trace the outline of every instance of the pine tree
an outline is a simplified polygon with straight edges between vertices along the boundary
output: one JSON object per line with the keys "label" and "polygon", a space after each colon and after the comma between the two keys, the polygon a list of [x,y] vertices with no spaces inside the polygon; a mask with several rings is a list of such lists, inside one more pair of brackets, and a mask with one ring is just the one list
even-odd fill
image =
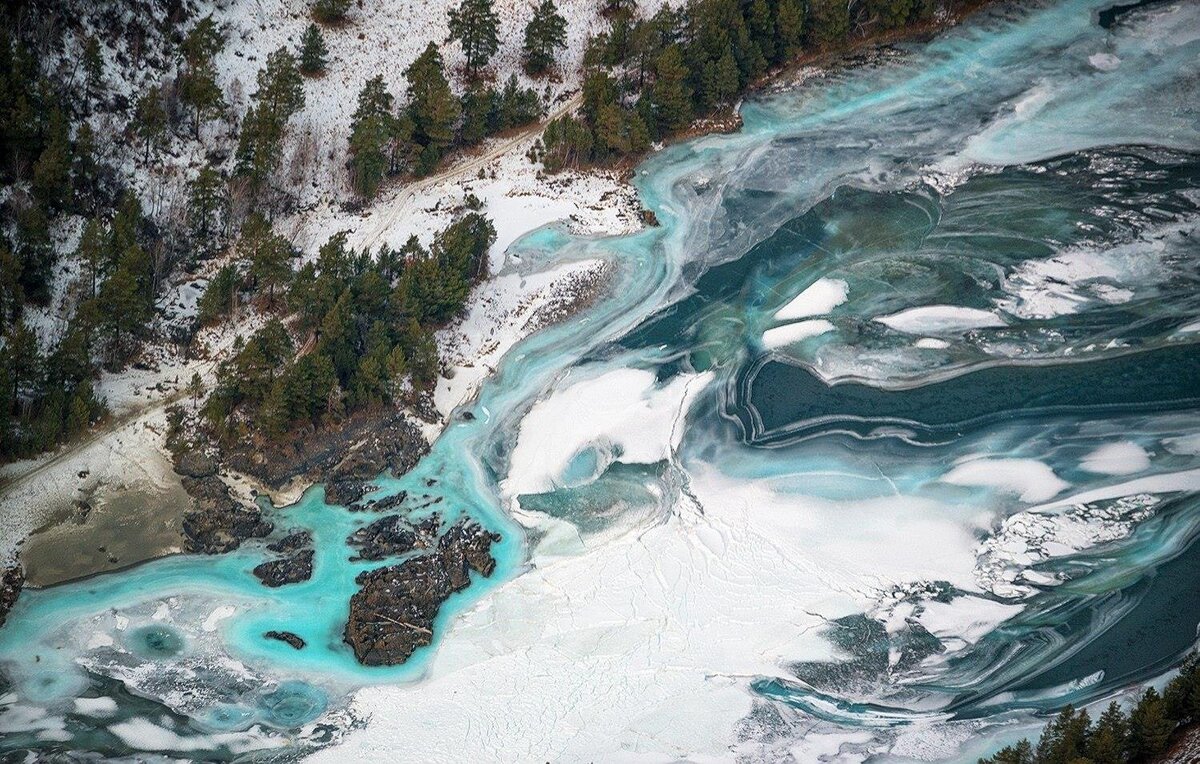
{"label": "pine tree", "polygon": [[1036,750],[1036,759],[1039,764],[1070,764],[1083,756],[1090,727],[1090,720],[1086,710],[1081,710],[1077,715],[1072,706],[1068,705],[1059,714],[1043,731]]}
{"label": "pine tree", "polygon": [[282,152],[282,144],[288,121],[294,113],[303,107],[305,101],[301,77],[296,66],[295,57],[283,47],[269,54],[265,67],[259,70],[257,77],[258,88],[252,96],[254,103],[248,110],[242,122],[236,156],[238,174],[249,179],[252,192],[256,193],[264,187],[278,168]]}
{"label": "pine tree", "polygon": [[83,51],[83,64],[85,75],[85,104],[90,105],[94,90],[103,80],[103,61],[100,44],[97,38],[90,35],[84,42]]}
{"label": "pine tree", "polygon": [[460,41],[466,61],[468,76],[472,80],[477,78],[479,70],[485,66],[498,49],[498,20],[493,10],[492,0],[461,0],[460,6],[450,9],[448,25],[451,39]]}
{"label": "pine tree", "polygon": [[419,173],[424,174],[432,170],[454,138],[454,127],[459,115],[459,101],[454,97],[444,73],[443,60],[435,44],[429,43],[426,49],[404,72],[409,85],[408,91],[409,99],[408,113],[413,123],[413,140],[423,148],[417,169]]}
{"label": "pine tree", "polygon": [[468,146],[476,144],[492,131],[495,113],[499,111],[499,96],[494,89],[475,86],[467,90],[462,96],[462,122],[459,133],[461,143]]}
{"label": "pine tree", "polygon": [[310,24],[302,36],[301,41],[299,70],[306,75],[312,76],[323,74],[326,68],[328,51],[322,34],[316,24]]}
{"label": "pine tree", "polygon": [[775,21],[768,4],[767,0],[754,0],[750,8],[747,21],[750,34],[761,55],[768,61],[776,60],[775,40],[776,36]]}
{"label": "pine tree", "polygon": [[1094,731],[1087,744],[1086,757],[1094,764],[1125,764],[1124,753],[1127,745],[1128,731],[1128,723],[1118,705],[1113,701],[1099,718]]}
{"label": "pine tree", "polygon": [[871,16],[877,18],[881,26],[887,29],[893,29],[902,26],[914,11],[914,0],[867,0],[867,13]]}
{"label": "pine tree", "polygon": [[11,399],[15,402],[25,395],[33,395],[37,383],[42,373],[42,359],[35,334],[23,321],[17,321],[8,331],[4,337],[4,350],[8,360],[6,365],[11,387]]}
{"label": "pine tree", "polygon": [[800,0],[779,0],[776,14],[777,50],[781,60],[787,60],[797,55],[801,49],[801,43],[804,36],[805,7]]}
{"label": "pine tree", "polygon": [[100,222],[93,217],[85,225],[75,255],[84,267],[85,276],[89,285],[89,298],[95,298],[97,293],[97,286],[104,273],[107,264],[104,248],[104,233]]}
{"label": "pine tree", "polygon": [[194,138],[199,141],[199,130],[201,122],[208,117],[219,113],[224,107],[224,99],[216,80],[216,70],[212,59],[223,47],[224,39],[210,15],[200,20],[185,37],[181,49],[186,66],[180,88],[180,99],[193,111]]}
{"label": "pine tree", "polygon": [[351,181],[357,193],[369,199],[376,193],[389,166],[387,147],[396,133],[396,120],[392,113],[393,98],[380,75],[367,80],[359,94],[357,108],[352,118],[349,145],[351,157]]}
{"label": "pine tree", "polygon": [[225,180],[217,169],[211,166],[206,166],[200,170],[197,176],[189,185],[188,224],[193,246],[201,258],[211,257],[222,245],[223,239],[224,220],[228,212],[229,198]]}
{"label": "pine tree", "polygon": [[157,85],[149,88],[139,97],[135,107],[133,126],[138,137],[142,140],[144,147],[144,161],[148,163],[150,152],[164,133],[167,121],[167,116],[162,103],[162,91]]}
{"label": "pine tree", "polygon": [[526,26],[524,32],[523,58],[525,71],[532,76],[538,76],[546,73],[555,63],[555,52],[566,46],[566,20],[559,12],[553,0],[543,0],[535,9],[531,19]]}
{"label": "pine tree", "polygon": [[715,104],[730,104],[739,92],[740,87],[738,67],[733,55],[732,46],[728,46],[725,52],[716,64],[715,77],[715,86],[713,94]]}
{"label": "pine tree", "polygon": [[265,67],[259,70],[256,79],[258,88],[252,97],[257,104],[273,119],[285,124],[297,111],[303,108],[305,101],[302,79],[297,68],[295,56],[285,48],[280,47],[268,55]]}
{"label": "pine tree", "polygon": [[691,92],[687,85],[688,70],[684,64],[681,51],[677,45],[671,45],[665,49],[656,62],[656,80],[652,88],[651,96],[658,125],[665,132],[674,132],[688,126],[692,119],[692,109]]}
{"label": "pine tree", "polygon": [[72,159],[68,128],[65,116],[57,107],[50,112],[48,129],[49,139],[33,169],[32,186],[35,198],[43,205],[51,210],[58,210],[66,207],[71,197],[71,188],[70,175]]}
{"label": "pine tree", "polygon": [[318,22],[326,24],[337,24],[344,20],[350,5],[350,0],[314,0],[311,11],[313,16]]}
{"label": "pine tree", "polygon": [[848,36],[850,23],[848,6],[845,0],[809,0],[806,24],[808,38],[816,47],[831,48],[844,44]]}
{"label": "pine tree", "polygon": [[540,118],[543,112],[540,100],[535,92],[530,88],[521,89],[514,72],[510,77],[496,100],[496,111],[493,128],[497,130],[504,130],[528,124]]}
{"label": "pine tree", "polygon": [[1164,701],[1153,687],[1145,691],[1130,715],[1130,730],[1128,744],[1128,751],[1132,759],[1152,756],[1165,750],[1175,724],[1168,718]]}
{"label": "pine tree", "polygon": [[1008,746],[1002,749],[988,759],[980,759],[978,764],[1036,764],[1032,746],[1027,739],[1023,739],[1013,746]]}
{"label": "pine tree", "polygon": [[270,223],[258,213],[250,213],[243,226],[239,250],[249,263],[249,275],[257,289],[267,288],[269,306],[275,307],[275,288],[286,287],[292,274],[290,262],[292,250],[286,240],[274,233]]}

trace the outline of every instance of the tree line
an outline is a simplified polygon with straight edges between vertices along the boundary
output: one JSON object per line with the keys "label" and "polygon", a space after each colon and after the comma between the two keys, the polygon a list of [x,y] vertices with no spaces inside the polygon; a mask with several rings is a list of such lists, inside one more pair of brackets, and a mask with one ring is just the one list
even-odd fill
{"label": "tree line", "polygon": [[1026,739],[1005,748],[988,758],[980,759],[978,764],[1124,764],[1149,761],[1166,751],[1176,730],[1200,720],[1200,657],[1193,652],[1185,661],[1177,675],[1169,681],[1161,694],[1152,687],[1142,693],[1128,713],[1113,701],[1094,723],[1085,709],[1076,710],[1068,705],[1044,728],[1035,747]]}
{"label": "tree line", "polygon": [[583,107],[578,116],[564,116],[549,124],[537,155],[551,172],[564,167],[610,163],[643,154],[651,144],[685,130],[697,118],[730,108],[747,87],[767,73],[806,52],[834,50],[877,30],[895,29],[932,18],[936,0],[692,0],[681,6],[666,5],[649,18],[638,17],[636,0],[605,0],[603,6],[609,29],[589,39],[584,56]]}
{"label": "tree line", "polygon": [[277,438],[287,432],[330,425],[358,409],[404,400],[409,393],[431,386],[438,377],[439,361],[432,331],[462,310],[472,287],[486,274],[487,252],[495,240],[495,229],[484,215],[470,210],[435,236],[428,250],[413,236],[399,251],[385,246],[374,255],[347,249],[345,232],[334,235],[321,248],[316,259],[293,272],[287,260],[293,253],[266,225],[243,235],[238,247],[247,256],[222,270],[206,293],[224,305],[226,288],[235,302],[238,290],[266,291],[270,302],[278,294],[278,311],[292,315],[287,326],[277,316],[236,349],[235,356],[219,365],[216,386],[203,408],[207,423],[218,438],[234,443],[248,437]]}

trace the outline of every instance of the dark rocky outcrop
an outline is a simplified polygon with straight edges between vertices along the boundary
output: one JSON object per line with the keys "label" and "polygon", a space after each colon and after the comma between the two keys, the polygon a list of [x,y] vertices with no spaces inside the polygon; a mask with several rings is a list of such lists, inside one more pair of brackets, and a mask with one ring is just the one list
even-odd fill
{"label": "dark rocky outcrop", "polygon": [[19,563],[6,568],[0,576],[0,626],[4,625],[9,612],[16,602],[24,585],[25,576],[23,567]]}
{"label": "dark rocky outcrop", "polygon": [[347,506],[352,511],[369,511],[380,512],[392,509],[398,506],[406,501],[408,497],[407,491],[401,491],[396,494],[378,499],[371,499],[364,502],[360,501]]}
{"label": "dark rocky outcrop", "polygon": [[218,474],[218,464],[215,459],[197,451],[189,451],[180,455],[176,460],[175,471],[182,476],[193,478],[203,478]]}
{"label": "dark rocky outcrop", "polygon": [[407,473],[428,451],[427,442],[403,411],[370,409],[357,412],[335,426],[308,431],[300,436],[273,442],[264,447],[248,443],[222,453],[223,464],[250,476],[273,488],[280,488],[296,477],[320,479],[325,485],[325,498],[328,503],[346,505],[359,501],[368,490],[371,481],[387,469],[396,475]]}
{"label": "dark rocky outcrop", "polygon": [[[266,537],[273,529],[272,524],[266,520],[258,507],[245,506],[234,499],[229,488],[215,473],[215,464],[197,464],[197,459],[190,459],[191,454],[185,454],[177,460],[176,471],[182,475],[181,485],[193,500],[193,507],[184,514],[182,529],[186,551],[212,554],[223,553],[237,549],[245,539]],[[186,474],[184,469],[196,474],[209,473],[198,476]]]}
{"label": "dark rocky outcrop", "polygon": [[314,552],[310,549],[306,549],[286,558],[266,562],[256,566],[253,570],[254,575],[266,585],[272,587],[277,587],[309,580],[312,576]]}
{"label": "dark rocky outcrop", "polygon": [[234,500],[227,486],[217,477],[211,475],[202,479],[184,477],[181,482],[194,501],[193,508],[184,514],[182,527],[186,549],[191,552],[214,554],[228,552],[238,548],[245,539],[266,537],[273,529],[272,524],[264,518],[261,510],[256,507],[247,507]]}
{"label": "dark rocky outcrop", "polygon": [[306,530],[302,530],[294,532],[279,540],[267,545],[267,549],[274,552],[283,553],[290,553],[312,546],[312,536],[310,532]]}
{"label": "dark rocky outcrop", "polygon": [[359,662],[365,665],[395,665],[405,662],[418,647],[431,644],[433,623],[442,603],[453,593],[469,585],[469,569],[488,577],[495,569],[495,561],[489,551],[492,543],[500,540],[499,536],[470,521],[462,520],[449,529],[438,543],[435,551],[399,564],[361,573],[356,580],[361,589],[351,598],[349,618],[344,633],[344,639],[352,648]]}
{"label": "dark rocky outcrop", "polygon": [[490,552],[491,545],[501,540],[499,535],[484,529],[476,523],[465,521],[460,521],[450,528],[438,542],[438,553],[449,576],[452,588],[457,591],[469,585],[469,571],[474,570],[486,577],[490,576],[494,570],[496,563]]}
{"label": "dark rocky outcrop", "polygon": [[264,633],[265,638],[273,639],[284,642],[298,650],[302,649],[306,646],[306,642],[298,635],[289,631],[280,631],[272,630]]}
{"label": "dark rocky outcrop", "polygon": [[358,549],[358,554],[351,560],[366,560],[377,561],[428,546],[429,540],[425,534],[419,535],[414,528],[398,515],[389,515],[353,532],[347,539],[347,544]]}

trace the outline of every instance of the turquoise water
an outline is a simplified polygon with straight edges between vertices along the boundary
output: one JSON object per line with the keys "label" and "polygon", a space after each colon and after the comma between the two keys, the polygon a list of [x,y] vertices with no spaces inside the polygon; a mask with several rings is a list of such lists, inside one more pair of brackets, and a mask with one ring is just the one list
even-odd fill
{"label": "turquoise water", "polygon": [[[537,538],[510,519],[511,508],[569,523],[585,537],[668,518],[689,476],[716,472],[726,481],[854,506],[868,500],[919,499],[960,520],[979,549],[974,582],[911,581],[912,617],[898,628],[873,609],[845,616],[829,628],[827,658],[791,657],[772,675],[746,679],[747,691],[834,734],[871,730],[873,754],[886,755],[897,728],[968,720],[978,725],[959,757],[969,758],[1012,734],[997,726],[1070,703],[1096,702],[1163,675],[1193,644],[1200,615],[1196,582],[1200,504],[1197,500],[1198,357],[1197,239],[1200,229],[1200,8],[1182,1],[1128,13],[1107,29],[1099,25],[1100,0],[1066,0],[985,14],[933,43],[893,50],[877,62],[744,103],[742,133],[704,138],[657,153],[639,168],[636,186],[663,226],[628,237],[581,240],[550,226],[514,244],[524,273],[558,262],[602,257],[616,264],[616,285],[605,301],[513,348],[470,408],[474,418],[455,417],[412,474],[379,480],[378,497],[406,491],[415,517],[436,509],[448,523],[465,513],[501,535],[497,571],[444,604],[435,631],[444,635],[458,615],[522,572]],[[398,668],[360,668],[341,638],[356,573],[384,563],[350,562],[346,536],[377,516],[327,505],[318,486],[294,506],[271,510],[279,532],[308,528],[317,549],[312,581],[276,589],[264,588],[249,572],[269,555],[257,542],[222,557],[179,556],[23,596],[0,635],[0,663],[8,683],[0,749],[88,749],[115,756],[143,750],[228,759],[274,743],[300,750],[325,744],[354,719],[344,701],[360,685],[422,681],[438,651],[438,641]],[[671,460],[652,465],[602,461],[606,432],[565,460],[554,490],[523,498],[505,495],[512,448],[530,407],[581,379],[628,367],[651,370],[661,381],[706,370],[714,376],[690,410]],[[829,330],[780,347],[764,341],[779,309],[819,278],[845,283],[846,300],[819,314]],[[980,602],[1023,604],[1021,612],[969,641],[930,633],[920,615],[934,603],[967,608]],[[1032,562],[1013,561],[1001,542],[1032,514],[1105,531],[1077,549],[1047,531]],[[952,478],[955,467],[977,457],[1038,463],[1055,479],[1017,488]],[[965,328],[880,321],[925,305],[985,312],[996,320]],[[1099,448],[1122,446],[1117,472],[1088,462]],[[302,651],[262,636],[269,629],[294,631],[308,643]],[[877,550],[881,580],[889,579],[887,545],[907,543],[903,526]],[[100,713],[76,697],[116,697],[117,710]],[[133,735],[121,724],[148,718],[158,733]]]}

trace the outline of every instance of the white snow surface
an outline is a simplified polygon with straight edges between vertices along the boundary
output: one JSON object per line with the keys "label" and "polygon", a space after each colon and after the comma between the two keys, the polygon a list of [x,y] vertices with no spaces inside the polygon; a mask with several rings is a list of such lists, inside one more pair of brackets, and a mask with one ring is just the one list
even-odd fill
{"label": "white snow surface", "polygon": [[571,384],[535,404],[522,423],[516,446],[511,454],[509,472],[502,484],[503,493],[508,497],[546,491],[562,485],[570,461],[590,447],[597,453],[600,470],[612,461],[634,464],[652,464],[669,458],[683,436],[681,422],[695,396],[714,376],[710,373],[679,376],[662,386],[656,384],[654,372],[636,369],[618,369],[593,378]]}
{"label": "white snow surface", "polygon": [[[754,697],[747,684],[753,677],[781,675],[787,662],[832,657],[822,629],[829,619],[866,611],[898,587],[913,581],[944,580],[966,591],[978,591],[974,576],[977,525],[955,507],[923,499],[889,496],[858,501],[832,501],[801,496],[763,480],[750,484],[702,467],[689,476],[687,496],[676,497],[671,515],[643,521],[599,542],[585,538],[583,551],[559,556],[547,541],[532,549],[529,569],[458,618],[445,636],[426,679],[416,686],[372,686],[357,693],[354,708],[375,718],[336,747],[316,754],[316,761],[373,760],[412,750],[424,761],[600,761],[729,761],[739,722],[751,711]],[[640,397],[651,385],[646,379],[605,379],[609,393]],[[963,639],[973,637],[984,617],[977,608],[963,619]],[[539,530],[545,526],[536,513],[523,512],[516,517]],[[554,449],[570,452],[573,442]]]}
{"label": "white snow surface", "polygon": [[1111,475],[1122,475],[1140,472],[1150,467],[1150,456],[1143,448],[1135,443],[1126,441],[1103,445],[1087,455],[1081,464],[1082,468],[1092,473]]}
{"label": "white snow surface", "polygon": [[974,308],[946,305],[930,305],[909,308],[890,315],[878,317],[874,319],[892,329],[909,334],[953,334],[979,328],[991,328],[1005,326],[1006,322],[994,312]]}
{"label": "white snow surface", "polygon": [[774,318],[780,321],[789,321],[827,314],[837,306],[845,302],[848,296],[848,286],[847,281],[825,277],[817,280],[775,313]]}
{"label": "white snow surface", "polygon": [[1039,460],[1018,458],[1005,459],[987,458],[968,458],[960,461],[940,479],[944,482],[960,486],[992,488],[1017,494],[1022,501],[1029,502],[1045,501],[1062,492],[1070,484],[1057,476],[1049,466]]}
{"label": "white snow surface", "polygon": [[768,348],[782,348],[811,337],[818,336],[835,329],[834,325],[826,319],[810,319],[769,329],[763,334],[762,341],[764,346]]}

